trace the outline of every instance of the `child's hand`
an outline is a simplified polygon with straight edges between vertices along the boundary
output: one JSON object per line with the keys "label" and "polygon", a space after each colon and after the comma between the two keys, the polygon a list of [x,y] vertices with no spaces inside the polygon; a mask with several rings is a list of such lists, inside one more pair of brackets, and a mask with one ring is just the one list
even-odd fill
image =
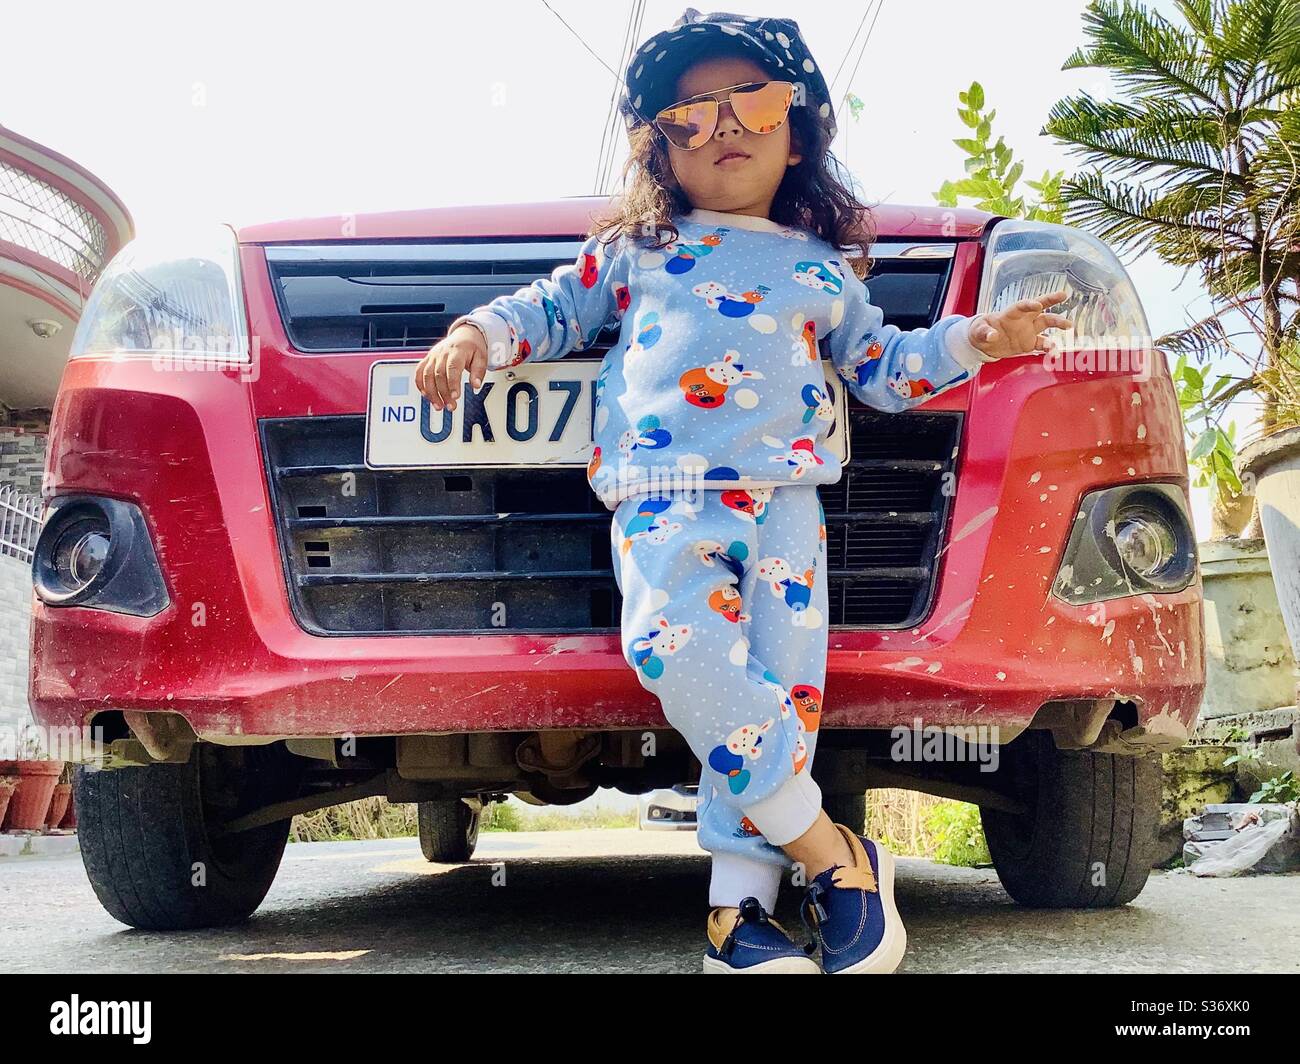
{"label": "child's hand", "polygon": [[1024,299],[1004,310],[982,314],[972,323],[969,333],[970,343],[984,353],[1003,358],[1033,352],[1049,352],[1054,346],[1054,342],[1042,333],[1047,328],[1072,328],[1072,321],[1058,314],[1046,313],[1047,308],[1069,299],[1069,291],[1061,290],[1037,299]]}
{"label": "child's hand", "polygon": [[451,410],[455,409],[464,370],[469,368],[472,386],[476,389],[481,385],[488,361],[488,352],[485,339],[479,329],[472,325],[462,324],[431,348],[415,369],[415,382],[420,392],[429,399],[435,410],[441,410],[444,404]]}

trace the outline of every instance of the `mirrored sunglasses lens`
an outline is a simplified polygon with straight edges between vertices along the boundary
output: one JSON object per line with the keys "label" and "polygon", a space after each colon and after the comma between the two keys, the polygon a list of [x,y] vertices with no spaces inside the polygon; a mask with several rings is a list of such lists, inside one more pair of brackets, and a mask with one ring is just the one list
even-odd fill
{"label": "mirrored sunglasses lens", "polygon": [[704,100],[665,109],[656,116],[656,124],[674,146],[685,149],[695,149],[707,142],[715,130],[719,104],[714,100]]}
{"label": "mirrored sunglasses lens", "polygon": [[787,82],[774,81],[734,91],[731,96],[731,102],[738,120],[750,131],[759,134],[769,133],[779,129],[786,119],[793,98],[793,85]]}

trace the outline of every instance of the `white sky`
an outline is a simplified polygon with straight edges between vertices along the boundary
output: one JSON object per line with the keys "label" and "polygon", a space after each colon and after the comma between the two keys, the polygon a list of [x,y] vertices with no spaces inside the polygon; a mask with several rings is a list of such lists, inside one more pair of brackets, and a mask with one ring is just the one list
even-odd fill
{"label": "white sky", "polygon": [[[168,226],[173,219],[209,216],[236,223],[459,203],[521,201],[591,193],[613,79],[539,0],[493,0],[472,4],[249,0],[190,6],[141,0],[73,3],[6,5],[0,56],[0,123],[72,158],[105,180],[129,207],[142,234]],[[1047,169],[1076,169],[1063,149],[1038,133],[1053,102],[1082,88],[1105,96],[1108,84],[1100,71],[1061,72],[1062,61],[1081,43],[1082,0],[1049,0],[1029,7],[1013,1],[885,0],[855,79],[848,81],[856,50],[834,91],[854,91],[867,105],[858,123],[841,106],[836,151],[858,176],[868,201],[929,204],[943,179],[962,176],[956,93],[978,79],[997,114],[995,126],[1035,178]],[[727,11],[796,17],[816,61],[833,74],[867,4],[802,6],[728,0]],[[1129,264],[1157,336],[1202,310],[1197,282],[1151,259]],[[617,71],[628,1],[551,0],[551,6]],[[682,0],[648,0],[640,40],[671,24],[687,4]],[[1209,535],[1206,493],[1194,489],[1198,536]],[[1171,0],[1155,0],[1154,7],[1171,12]]]}

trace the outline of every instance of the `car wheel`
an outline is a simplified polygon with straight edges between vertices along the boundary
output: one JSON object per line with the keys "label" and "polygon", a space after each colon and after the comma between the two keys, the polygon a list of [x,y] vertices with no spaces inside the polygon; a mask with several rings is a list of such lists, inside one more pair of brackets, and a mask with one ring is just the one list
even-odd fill
{"label": "car wheel", "polygon": [[823,808],[832,821],[844,825],[856,834],[865,834],[867,811],[866,793],[823,794]]}
{"label": "car wheel", "polygon": [[187,764],[163,764],[98,771],[77,767],[73,782],[81,857],[94,892],[107,913],[123,923],[144,930],[181,930],[226,925],[244,920],[261,904],[278,870],[288,837],[289,819],[226,836],[219,835],[215,826],[276,799],[269,791],[284,784],[270,772],[259,773],[259,748],[225,750],[200,743]]}
{"label": "car wheel", "polygon": [[1057,749],[1048,731],[1027,731],[1000,751],[1006,787],[1026,808],[1022,815],[982,807],[981,816],[988,845],[998,877],[1011,897],[1025,906],[1048,908],[1107,908],[1129,903],[1142,891],[1158,854],[1158,829],[1161,789],[1161,767],[1157,756],[1116,755]]}
{"label": "car wheel", "polygon": [[417,817],[421,850],[425,859],[431,862],[452,863],[469,861],[477,844],[482,813],[462,799],[443,799],[417,803]]}

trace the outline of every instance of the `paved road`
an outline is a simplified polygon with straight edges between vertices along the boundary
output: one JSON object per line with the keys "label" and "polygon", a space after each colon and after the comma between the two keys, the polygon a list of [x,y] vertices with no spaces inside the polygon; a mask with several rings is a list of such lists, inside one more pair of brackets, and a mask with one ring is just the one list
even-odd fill
{"label": "paved road", "polygon": [[[291,845],[269,897],[251,921],[236,929],[168,934],[129,931],[100,910],[76,856],[0,860],[0,955],[8,972],[368,971],[695,972],[699,968],[708,865],[692,834],[606,830],[484,835],[471,865],[449,866],[424,863],[415,840]],[[897,890],[910,935],[905,972],[1300,972],[1300,875],[1200,881],[1185,873],[1157,873],[1134,905],[1110,912],[1045,912],[1020,909],[1003,893],[992,871],[949,868],[918,859],[902,859]],[[792,891],[783,895],[778,914],[788,927],[799,927]],[[491,883],[503,867],[505,883]]]}

